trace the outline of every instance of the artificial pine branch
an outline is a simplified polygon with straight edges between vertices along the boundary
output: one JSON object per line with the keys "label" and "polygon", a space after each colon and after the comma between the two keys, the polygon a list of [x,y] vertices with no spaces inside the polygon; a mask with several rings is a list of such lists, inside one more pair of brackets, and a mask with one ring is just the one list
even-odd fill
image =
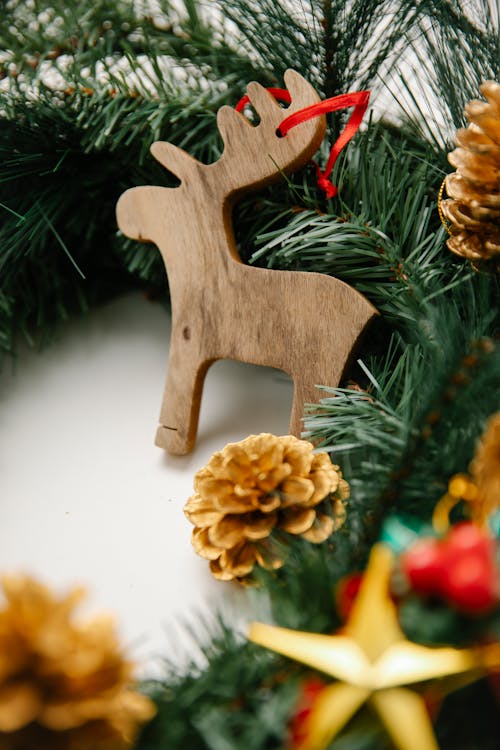
{"label": "artificial pine branch", "polygon": [[[291,675],[283,660],[246,642],[220,621],[202,628],[212,637],[200,649],[199,638],[194,641],[195,657],[180,677],[173,663],[165,667],[170,673],[170,680],[153,682],[147,686],[147,691],[155,700],[159,709],[157,718],[145,729],[137,745],[137,750],[158,750],[169,747],[188,748],[195,750],[238,750],[259,750],[266,748],[277,750],[282,747],[288,719],[297,695],[297,670]],[[204,661],[200,667],[200,655]]]}
{"label": "artificial pine branch", "polygon": [[[100,202],[98,195],[116,196],[124,184],[164,183],[166,177],[146,155],[150,143],[158,137],[171,140],[202,160],[213,161],[220,154],[220,143],[213,119],[219,105],[236,102],[250,73],[266,84],[278,80],[282,71],[290,65],[301,68],[323,90],[333,69],[338,77],[337,85],[349,87],[369,79],[359,70],[370,60],[370,77],[384,64],[410,20],[408,13],[395,13],[385,33],[375,36],[381,49],[373,50],[373,24],[376,13],[390,12],[380,0],[355,3],[347,14],[342,2],[301,6],[291,20],[288,6],[270,3],[268,23],[259,26],[252,2],[219,3],[222,17],[237,22],[239,31],[227,33],[221,21],[203,16],[195,2],[187,3],[185,14],[172,13],[165,3],[163,16],[137,13],[128,3],[120,3],[113,11],[104,0],[88,10],[82,3],[10,3],[5,44],[8,48],[4,72],[9,75],[3,95],[4,164],[3,173],[4,236],[8,238],[3,260],[20,280],[33,257],[49,258],[51,285],[36,263],[30,275],[39,282],[35,296],[29,283],[10,286],[9,274],[2,291],[8,300],[16,299],[16,312],[1,334],[11,349],[16,331],[35,329],[49,333],[52,323],[102,297],[103,289],[94,295],[89,264],[101,274],[104,246],[112,250],[104,263],[110,270],[106,291],[111,294],[113,272],[117,272],[116,292],[124,287],[122,273],[132,273],[131,284],[138,277],[159,290],[164,284],[162,265],[149,248],[114,237],[114,217],[110,199]],[[272,218],[277,208],[290,203],[290,194],[279,187],[271,190],[256,223],[253,210],[240,225],[243,258],[254,250],[248,243]],[[76,157],[86,163],[89,154],[104,154],[98,176],[90,190],[78,193],[70,166]],[[39,176],[28,182],[25,171],[17,172],[17,159],[31,158],[32,148],[27,142],[27,132],[41,133],[42,128],[56,136],[45,141],[35,134],[36,153],[47,154],[41,158]],[[69,138],[71,158],[51,175],[52,195],[58,191],[60,206],[44,206],[42,213],[28,208],[45,202],[47,180],[42,173],[55,168]],[[78,205],[81,218],[86,217],[86,241],[83,248],[69,227],[61,228],[62,216],[70,217],[72,205]],[[86,282],[72,275],[77,270],[57,261],[61,253],[76,260],[87,259]],[[309,170],[305,184],[309,205],[322,205]],[[51,17],[45,34],[40,12]],[[49,77],[54,70],[61,76],[56,85]],[[328,38],[327,28],[335,29],[335,43]],[[11,150],[20,155],[12,161],[7,157]],[[106,210],[93,211],[94,201]],[[37,236],[34,247],[28,238]],[[21,252],[28,240],[28,253]],[[276,48],[275,38],[284,42]],[[19,274],[14,268],[19,257]]]}
{"label": "artificial pine branch", "polygon": [[147,99],[101,85],[93,89],[77,87],[57,93],[44,86],[39,87],[36,106],[23,98],[21,89],[14,82],[3,98],[5,110],[0,125],[2,164],[0,168],[0,207],[2,211],[0,271],[3,294],[6,300],[3,348],[9,351],[14,345],[16,333],[43,340],[58,321],[78,312],[85,312],[88,306],[143,280],[154,290],[165,290],[164,271],[158,255],[151,247],[132,243],[117,235],[114,208],[120,193],[131,184],[169,184],[169,176],[148,154],[149,144],[159,138],[174,140],[203,159],[211,160],[221,152],[215,136],[213,101],[218,103],[217,92],[198,90],[198,96],[186,106],[184,89],[177,84],[170,85],[169,96]]}
{"label": "artificial pine branch", "polygon": [[417,22],[407,33],[407,41],[410,54],[404,57],[403,62],[395,66],[395,78],[389,85],[395,100],[417,134],[435,144],[437,150],[450,150],[456,129],[464,124],[463,109],[467,101],[477,98],[480,84],[487,80],[498,80],[500,76],[500,17],[497,3],[486,0],[475,0],[472,4],[459,0],[422,0],[419,4],[419,16]]}
{"label": "artificial pine branch", "polygon": [[[445,292],[440,299],[433,299],[432,317],[423,313],[417,343],[406,342],[398,335],[393,348],[385,359],[379,356],[371,360],[368,385],[363,389],[335,389],[315,413],[306,418],[307,436],[337,453],[337,461],[347,452],[350,465],[346,475],[352,486],[351,518],[354,535],[352,540],[354,557],[363,560],[370,546],[377,539],[384,517],[391,512],[409,512],[426,519],[444,492],[452,473],[465,471],[488,416],[500,408],[500,349],[490,337],[497,334],[500,322],[498,310],[491,309],[499,290],[485,280],[474,278],[454,291],[452,301]],[[369,509],[371,522],[366,526],[362,516]]]}
{"label": "artificial pine branch", "polygon": [[422,304],[447,287],[451,288],[469,273],[443,253],[444,230],[440,229],[435,207],[436,187],[441,181],[441,171],[428,161],[430,154],[423,149],[414,149],[406,141],[394,142],[384,128],[373,126],[352,144],[349,154],[334,176],[341,192],[341,199],[321,212],[292,207],[274,217],[274,225],[269,226],[255,238],[259,248],[252,256],[252,262],[264,263],[269,267],[314,271],[331,274],[351,284],[368,296],[384,315],[384,319],[404,325],[412,332],[418,319],[422,314]]}

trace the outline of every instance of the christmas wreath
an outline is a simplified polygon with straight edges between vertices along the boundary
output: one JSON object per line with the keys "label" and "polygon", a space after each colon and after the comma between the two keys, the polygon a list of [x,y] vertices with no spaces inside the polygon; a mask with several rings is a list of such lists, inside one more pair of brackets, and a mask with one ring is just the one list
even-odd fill
{"label": "christmas wreath", "polygon": [[[34,346],[46,342],[64,320],[131,288],[144,288],[149,298],[167,297],[165,273],[157,253],[116,231],[115,205],[121,193],[132,186],[176,184],[148,155],[153,140],[171,141],[205,164],[216,161],[222,152],[214,117],[222,105],[236,106],[251,80],[271,89],[282,88],[285,70],[296,69],[325,100],[346,92],[371,89],[371,114],[337,161],[331,177],[339,193],[324,194],[312,165],[242,200],[235,210],[236,241],[240,258],[251,267],[330,274],[364,295],[380,314],[338,388],[323,387],[321,403],[305,410],[303,438],[263,434],[223,447],[195,477],[192,498],[178,498],[194,528],[193,544],[217,578],[247,584],[249,596],[267,600],[274,624],[254,623],[247,638],[217,619],[202,646],[204,659],[133,688],[131,669],[108,622],[75,623],[72,612],[77,596],[58,597],[33,579],[7,578],[0,610],[0,747],[10,750],[69,749],[222,750],[418,748],[493,749],[497,744],[500,657],[498,548],[500,488],[500,302],[498,274],[500,251],[500,100],[497,11],[489,1],[427,0],[413,3],[378,0],[285,2],[281,0],[154,3],[8,0],[0,33],[0,214],[0,349],[6,362],[23,340]],[[349,116],[337,111],[327,118],[327,136],[316,159],[322,166]]]}

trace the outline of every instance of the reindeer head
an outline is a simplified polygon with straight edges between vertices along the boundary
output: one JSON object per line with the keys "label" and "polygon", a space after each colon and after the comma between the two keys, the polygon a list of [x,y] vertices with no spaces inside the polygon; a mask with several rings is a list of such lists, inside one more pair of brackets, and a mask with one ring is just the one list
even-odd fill
{"label": "reindeer head", "polygon": [[224,144],[224,150],[220,159],[212,165],[203,165],[172,144],[160,141],[152,144],[151,151],[155,158],[184,182],[197,169],[203,168],[204,180],[215,186],[224,185],[225,189],[230,188],[232,192],[247,189],[255,189],[279,177],[281,173],[290,173],[307,162],[319,147],[325,133],[325,120],[324,116],[302,123],[282,138],[278,132],[279,126],[286,117],[295,112],[319,101],[319,96],[310,84],[297,72],[289,69],[284,76],[287,87],[291,95],[291,105],[286,109],[282,108],[273,96],[258,83],[253,82],[248,85],[248,96],[261,120],[255,127],[244,115],[225,105],[218,111],[217,122]]}
{"label": "reindeer head", "polygon": [[325,116],[320,116],[296,126],[282,137],[277,130],[285,118],[301,109],[319,101],[319,96],[311,85],[295,71],[289,69],[285,74],[285,82],[291,96],[291,104],[284,110],[272,95],[256,82],[248,85],[248,96],[261,121],[255,126],[244,116],[227,105],[218,110],[217,123],[224,142],[223,154],[217,162],[208,165],[201,163],[173,144],[160,141],[152,144],[151,152],[160,163],[181,180],[179,188],[137,187],[127,191],[121,196],[117,206],[118,225],[126,235],[135,239],[158,241],[158,211],[165,211],[170,201],[173,220],[181,209],[184,214],[197,206],[209,203],[226,205],[241,192],[259,188],[280,178],[281,173],[288,174],[307,163],[320,145],[325,131]]}

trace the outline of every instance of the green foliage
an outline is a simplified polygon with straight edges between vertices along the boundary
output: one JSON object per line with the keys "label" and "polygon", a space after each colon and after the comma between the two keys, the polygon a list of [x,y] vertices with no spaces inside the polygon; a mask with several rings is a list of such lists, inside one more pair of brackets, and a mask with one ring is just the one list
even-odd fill
{"label": "green foliage", "polygon": [[406,37],[411,53],[402,64],[396,65],[394,81],[390,87],[395,98],[406,113],[415,132],[434,143],[438,150],[452,145],[455,130],[464,124],[463,109],[467,101],[478,97],[479,87],[483,81],[500,78],[500,16],[498,3],[494,0],[421,0],[419,18]]}
{"label": "green foliage", "polygon": [[405,140],[392,138],[391,130],[373,126],[350,147],[348,158],[344,158],[334,176],[341,196],[337,203],[328,205],[323,213],[313,210],[288,209],[275,217],[256,238],[257,250],[250,260],[272,267],[321,272],[336,276],[354,286],[374,303],[388,322],[404,326],[411,337],[415,335],[415,322],[425,307],[431,308],[431,300],[446,287],[451,289],[469,274],[463,264],[457,267],[443,250],[444,230],[440,229],[435,206],[437,187],[441,181],[441,171],[429,161],[430,151],[424,147],[417,149]]}
{"label": "green foliage", "polygon": [[127,35],[136,22],[136,15],[133,5],[125,0],[98,0],[90,5],[80,0],[70,3],[59,0],[10,0],[4,4],[8,22],[2,24],[0,31],[0,49],[8,52],[8,58],[17,65],[34,69],[44,60],[52,60],[64,55],[80,55],[79,59],[82,64],[93,59],[90,50],[100,46],[100,56],[104,48],[108,54],[113,48],[113,41]]}
{"label": "green foliage", "polygon": [[4,98],[4,115],[0,122],[0,211],[2,215],[0,269],[5,304],[3,308],[2,346],[7,352],[13,347],[16,334],[21,333],[29,340],[49,337],[55,325],[76,312],[85,312],[89,306],[138,283],[138,279],[154,292],[164,294],[165,275],[158,253],[149,246],[132,243],[116,233],[115,205],[119,196],[128,186],[145,183],[172,184],[170,176],[147,155],[150,143],[159,138],[172,139],[204,159],[211,160],[219,153],[217,142],[203,135],[214,130],[213,92],[198,90],[198,99],[187,103],[183,89],[178,83],[164,81],[162,99],[148,100],[115,89],[111,97],[107,85],[88,91],[79,89],[55,92],[45,86],[39,88],[36,104],[23,98],[21,88],[13,84]]}
{"label": "green foliage", "polygon": [[[163,185],[168,178],[146,154],[150,143],[159,137],[171,140],[202,160],[213,161],[220,153],[220,140],[213,115],[223,103],[236,103],[250,77],[269,84],[279,82],[286,67],[294,66],[310,77],[324,95],[375,81],[391,63],[406,32],[412,28],[417,10],[391,14],[389,4],[378,0],[358,2],[346,6],[343,2],[301,4],[291,15],[288,4],[262,3],[257,14],[249,1],[212,3],[212,14],[194,2],[186,2],[184,12],[174,12],[166,1],[153,13],[146,4],[97,2],[90,8],[84,2],[11,2],[5,6],[9,17],[2,30],[4,88],[2,94],[0,200],[3,216],[2,291],[9,309],[2,331],[2,348],[10,351],[19,332],[29,339],[45,340],[58,322],[140,279],[157,293],[164,288],[164,272],[156,251],[116,236],[113,204],[124,187],[152,181]],[[290,201],[290,192],[280,187],[268,191],[269,199],[256,225],[252,208],[241,207],[238,216],[243,258],[255,250],[248,244]],[[311,207],[322,201],[314,186],[313,172],[304,173],[304,185]],[[387,20],[377,32],[373,32],[381,17]],[[84,184],[74,175],[85,175]]]}
{"label": "green foliage", "polygon": [[[336,460],[343,462],[352,488],[349,523],[352,534],[350,544],[354,559],[361,559],[377,536],[385,514],[395,508],[426,516],[446,488],[449,476],[466,468],[488,415],[500,407],[500,353],[494,345],[491,354],[475,350],[482,339],[496,336],[500,327],[498,283],[492,278],[478,276],[462,263],[458,264],[443,246],[444,232],[439,226],[434,203],[442,172],[422,145],[419,149],[404,139],[392,139],[390,131],[374,126],[354,143],[335,177],[342,193],[338,204],[323,211],[288,209],[275,217],[256,239],[257,250],[251,260],[273,267],[329,273],[347,282],[368,296],[381,313],[381,320],[362,356],[367,361],[350,373],[363,387],[334,389],[305,420],[307,437],[332,451]],[[463,373],[462,362],[471,355],[478,360],[475,366]],[[429,418],[438,421],[428,436]],[[404,467],[405,482],[397,478]]]}
{"label": "green foliage", "polygon": [[144,731],[137,745],[137,750],[158,750],[175,747],[196,750],[235,750],[240,747],[249,750],[281,748],[288,720],[297,696],[297,677],[284,670],[283,660],[255,646],[235,637],[231,630],[221,624],[209,627],[212,637],[207,646],[202,648],[203,662],[202,666],[193,662],[180,677],[174,667],[168,681],[148,684],[147,690],[159,707],[158,716]]}

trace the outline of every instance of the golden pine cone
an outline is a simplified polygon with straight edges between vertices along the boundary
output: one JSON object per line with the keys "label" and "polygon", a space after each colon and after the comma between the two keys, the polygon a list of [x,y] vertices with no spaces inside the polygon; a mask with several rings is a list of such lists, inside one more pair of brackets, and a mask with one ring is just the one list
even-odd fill
{"label": "golden pine cone", "polygon": [[196,493],[187,502],[184,510],[187,517],[194,526],[192,542],[197,554],[210,561],[210,569],[215,577],[222,580],[242,580],[251,574],[255,564],[271,569],[279,568],[283,564],[276,538],[282,532],[298,535],[313,543],[323,542],[343,523],[345,516],[344,500],[348,497],[349,489],[338,467],[332,464],[327,453],[313,454],[313,444],[290,436],[277,437],[271,434],[251,435],[241,442],[227,445],[222,451],[214,454],[205,468],[197,472],[194,482]]}
{"label": "golden pine cone", "polygon": [[72,621],[73,609],[84,593],[76,589],[63,598],[54,597],[48,589],[29,577],[9,577],[2,580],[6,603],[0,611],[0,750],[123,750],[131,746],[141,723],[151,718],[156,711],[150,699],[131,690],[132,665],[123,658],[118,646],[113,624],[109,618],[97,618],[79,626]]}
{"label": "golden pine cone", "polygon": [[486,81],[479,89],[488,101],[473,100],[465,106],[465,114],[471,124],[467,128],[458,130],[456,137],[457,148],[448,155],[448,159],[457,171],[447,176],[445,182],[448,199],[441,203],[443,215],[448,222],[451,236],[447,242],[448,248],[455,254],[468,259],[475,269],[487,266],[500,269],[500,84],[494,81]]}
{"label": "golden pine cone", "polygon": [[473,511],[474,519],[484,523],[488,518],[500,505],[500,412],[496,412],[489,420],[485,431],[481,438],[473,460],[470,466],[470,471],[477,489],[477,496],[474,503]]}

